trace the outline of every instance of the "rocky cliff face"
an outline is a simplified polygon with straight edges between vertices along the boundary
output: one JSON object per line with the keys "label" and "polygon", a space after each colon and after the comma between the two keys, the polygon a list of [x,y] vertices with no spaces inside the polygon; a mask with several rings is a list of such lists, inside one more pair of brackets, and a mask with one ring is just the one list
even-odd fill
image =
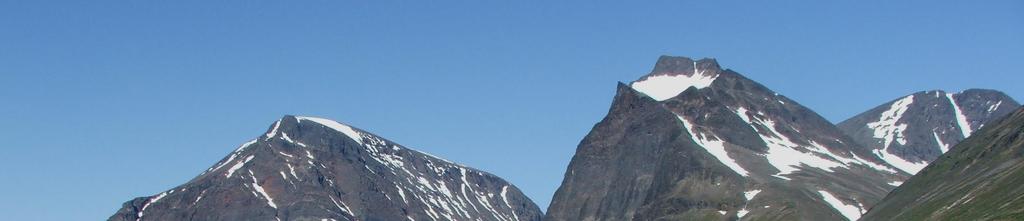
{"label": "rocky cliff face", "polygon": [[915,93],[883,104],[838,124],[839,128],[863,146],[870,149],[875,155],[905,172],[912,174],[916,173],[956,144],[991,121],[1003,117],[1018,108],[1019,104],[1007,95],[999,91],[980,89],[971,89],[958,93],[949,93],[939,90]]}
{"label": "rocky cliff face", "polygon": [[1024,220],[1024,110],[1018,110],[999,120],[990,122],[965,140],[952,148],[887,196],[864,216],[862,220],[882,221],[889,220]]}
{"label": "rocky cliff face", "polygon": [[367,132],[330,120],[318,118],[287,116],[275,122],[265,134],[243,145],[205,172],[184,184],[153,196],[141,197],[128,202],[108,220],[366,220],[541,220],[542,214],[538,207],[514,186],[494,175],[412,150]]}
{"label": "rocky cliff face", "polygon": [[580,143],[546,216],[547,220],[810,220],[855,220],[894,187],[891,183],[905,179],[908,174],[898,171],[844,135],[833,125],[812,111],[731,70],[724,70],[712,59],[693,60],[688,58],[662,56],[651,73],[628,85],[620,84],[609,113]]}

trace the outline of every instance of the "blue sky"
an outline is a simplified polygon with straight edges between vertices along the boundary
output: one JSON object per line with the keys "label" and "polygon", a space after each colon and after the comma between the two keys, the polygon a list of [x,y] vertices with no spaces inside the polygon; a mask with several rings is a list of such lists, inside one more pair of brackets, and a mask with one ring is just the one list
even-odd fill
{"label": "blue sky", "polygon": [[897,97],[917,91],[935,89],[993,88],[1023,99],[1024,1],[950,2],[820,1],[710,1],[592,2],[462,1],[449,3],[306,1],[0,1],[0,115],[4,116],[0,162],[0,206],[9,220],[104,220],[125,202],[135,197],[151,195],[188,181],[285,114],[321,116],[347,123],[414,148],[495,173],[513,182],[545,209],[579,141],[607,112],[617,81],[632,81],[649,71],[660,54],[717,58],[720,63],[812,108],[830,120],[838,121]]}

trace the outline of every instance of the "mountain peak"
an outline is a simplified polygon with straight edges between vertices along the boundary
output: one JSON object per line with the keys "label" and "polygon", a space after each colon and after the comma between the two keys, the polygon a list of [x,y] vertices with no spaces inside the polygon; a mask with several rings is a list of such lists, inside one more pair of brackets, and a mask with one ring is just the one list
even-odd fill
{"label": "mountain peak", "polygon": [[309,122],[317,124],[341,133],[361,145],[363,144],[363,137],[362,133],[350,126],[336,121],[324,118],[304,116],[285,115],[281,118],[270,125],[267,130],[261,138],[263,140],[268,140],[280,136],[284,139],[291,140],[290,134],[293,136],[301,132],[297,128],[304,122]]}
{"label": "mountain peak", "polygon": [[688,74],[692,74],[694,69],[708,70],[709,69],[719,70],[720,66],[714,58],[705,58],[698,60],[683,56],[675,56],[661,55],[650,75],[663,74],[669,74],[673,73],[678,74],[683,73]]}
{"label": "mountain peak", "polygon": [[835,126],[813,111],[732,70],[722,70],[714,59],[695,60],[687,57],[661,56],[652,72],[627,86],[620,83],[610,111],[579,143],[561,185],[552,199],[545,220],[557,221],[582,220],[712,220],[763,219],[788,220],[856,220],[861,212],[883,197],[894,186],[888,183],[904,180],[906,175],[862,148],[840,132]]}
{"label": "mountain peak", "polygon": [[656,100],[661,101],[674,97],[685,90],[690,87],[695,87],[698,89],[710,86],[716,79],[722,71],[720,66],[714,59],[706,58],[695,60],[687,57],[661,56],[650,74],[644,76],[630,84],[632,88],[645,94]]}
{"label": "mountain peak", "polygon": [[540,220],[541,212],[519,189],[497,176],[408,148],[376,135],[329,119],[313,117],[286,115],[272,123],[264,133],[244,144],[201,174],[184,184],[156,195],[136,198],[128,202],[108,220],[118,221],[139,220],[179,220],[184,217],[200,220],[493,220]]}
{"label": "mountain peak", "polygon": [[1019,104],[1010,97],[999,91],[988,89],[968,89],[960,92],[954,92],[939,90],[920,91],[893,100],[839,123],[838,127],[846,134],[884,160],[910,174],[915,174],[959,142],[993,120],[1004,116],[1017,108]]}

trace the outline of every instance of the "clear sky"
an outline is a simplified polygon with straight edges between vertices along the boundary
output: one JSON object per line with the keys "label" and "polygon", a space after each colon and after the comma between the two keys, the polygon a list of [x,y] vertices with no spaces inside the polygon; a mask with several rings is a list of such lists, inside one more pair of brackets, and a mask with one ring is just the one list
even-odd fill
{"label": "clear sky", "polygon": [[525,191],[543,210],[547,206],[580,139],[606,114],[618,81],[630,82],[650,71],[659,54],[710,58],[802,103],[835,122],[905,94],[934,88],[955,91],[976,87],[1003,90],[1018,99],[1024,98],[1024,1],[924,1],[897,3],[886,1],[668,1],[595,3],[590,1],[460,1],[453,3],[413,3],[409,1],[29,1],[1,0],[0,9],[0,112],[5,126],[0,127],[0,205],[7,220],[103,220],[133,197],[152,195],[188,181],[247,140],[260,135],[275,120],[287,114],[319,116],[339,120],[414,148],[500,175]]}

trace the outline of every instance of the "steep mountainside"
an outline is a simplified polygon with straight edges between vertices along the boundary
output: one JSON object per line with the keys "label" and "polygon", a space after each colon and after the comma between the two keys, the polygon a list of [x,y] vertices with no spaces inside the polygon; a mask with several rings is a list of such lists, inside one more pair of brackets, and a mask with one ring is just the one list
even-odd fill
{"label": "steep mountainside", "polygon": [[867,213],[862,220],[882,221],[889,220],[911,221],[916,220],[1024,220],[1024,110],[1017,110],[1005,118],[990,123],[959,144],[955,146],[891,193]]}
{"label": "steep mountainside", "polygon": [[908,174],[898,171],[844,135],[833,125],[814,112],[731,70],[724,70],[712,59],[692,60],[688,58],[662,56],[652,72],[627,86],[621,83],[608,114],[580,143],[545,218],[550,221],[615,220],[855,220],[894,187],[890,184],[905,179]]}
{"label": "steep mountainside", "polygon": [[876,155],[887,162],[905,172],[913,174],[923,168],[951,147],[982,127],[991,120],[998,119],[1014,111],[1019,105],[1016,101],[1000,91],[977,89],[971,89],[958,93],[949,93],[942,91],[934,91],[920,92],[891,101],[842,122],[837,126],[844,132],[864,147],[868,148]]}
{"label": "steep mountainside", "polygon": [[334,121],[319,118],[286,116],[273,124],[266,134],[244,144],[218,163],[189,182],[153,196],[137,198],[128,202],[108,220],[126,221],[148,220],[398,220],[540,220],[542,215],[538,207],[514,186],[494,175],[428,155],[399,145],[377,136]]}

